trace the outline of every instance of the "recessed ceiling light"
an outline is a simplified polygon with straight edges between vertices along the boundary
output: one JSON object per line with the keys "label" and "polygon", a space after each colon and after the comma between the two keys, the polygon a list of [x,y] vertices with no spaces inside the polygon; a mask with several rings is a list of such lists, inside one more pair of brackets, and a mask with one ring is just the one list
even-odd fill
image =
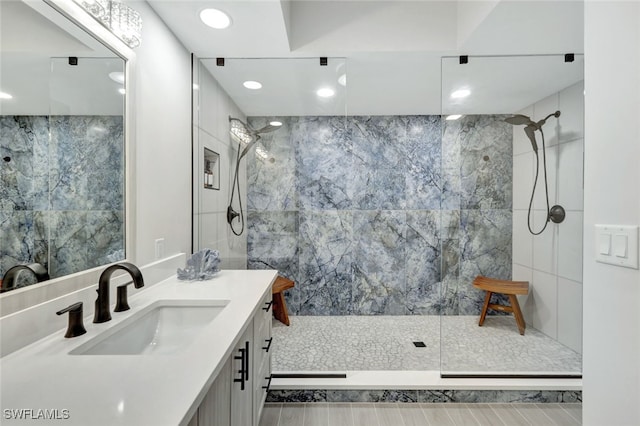
{"label": "recessed ceiling light", "polygon": [[0,92],[0,99],[11,99],[14,97],[8,93],[4,92]]}
{"label": "recessed ceiling light", "polygon": [[451,95],[452,98],[463,98],[469,96],[471,93],[471,91],[467,89],[460,89],[451,93]]}
{"label": "recessed ceiling light", "polygon": [[338,83],[343,86],[346,86],[346,74],[341,74],[338,79]]}
{"label": "recessed ceiling light", "polygon": [[262,84],[260,82],[254,81],[245,81],[243,84],[245,88],[253,90],[256,90],[262,88]]}
{"label": "recessed ceiling light", "polygon": [[316,94],[320,97],[326,98],[334,96],[335,92],[333,89],[329,88],[322,88],[317,90]]}
{"label": "recessed ceiling light", "polygon": [[125,89],[123,88],[119,88],[118,91],[120,94],[124,95],[125,93]]}
{"label": "recessed ceiling light", "polygon": [[272,121],[269,123],[272,127],[273,126],[277,127],[282,126],[282,122],[278,121]]}
{"label": "recessed ceiling light", "polygon": [[229,16],[225,13],[217,9],[209,8],[210,9],[205,9],[200,12],[200,18],[204,24],[215,29],[225,29],[231,25],[231,20]]}
{"label": "recessed ceiling light", "polygon": [[446,120],[456,120],[462,117],[462,115],[458,114],[454,114],[452,115],[448,115],[446,118]]}
{"label": "recessed ceiling light", "polygon": [[125,79],[124,74],[123,72],[112,72],[108,74],[110,79],[111,79],[116,82],[122,84],[124,84]]}

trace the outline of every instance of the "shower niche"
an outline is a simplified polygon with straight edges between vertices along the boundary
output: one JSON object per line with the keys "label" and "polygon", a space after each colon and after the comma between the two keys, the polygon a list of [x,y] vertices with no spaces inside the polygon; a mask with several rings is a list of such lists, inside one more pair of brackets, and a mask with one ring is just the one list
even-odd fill
{"label": "shower niche", "polygon": [[220,155],[217,153],[205,147],[203,156],[204,160],[203,168],[204,172],[203,179],[205,189],[220,190]]}

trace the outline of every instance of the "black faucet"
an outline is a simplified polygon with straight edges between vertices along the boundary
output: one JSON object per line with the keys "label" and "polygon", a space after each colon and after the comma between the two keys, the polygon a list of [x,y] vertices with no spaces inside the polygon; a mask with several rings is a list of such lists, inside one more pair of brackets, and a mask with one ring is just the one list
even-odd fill
{"label": "black faucet", "polygon": [[7,270],[2,279],[1,284],[0,292],[4,292],[14,289],[18,275],[23,271],[27,270],[32,272],[38,283],[50,279],[49,275],[46,269],[40,263],[32,263],[30,264],[19,264]]}
{"label": "black faucet", "polygon": [[109,286],[111,275],[117,270],[121,269],[129,273],[133,280],[135,288],[140,288],[144,286],[144,282],[143,277],[139,269],[133,264],[127,262],[124,262],[108,266],[100,275],[98,287],[98,296],[95,302],[95,306],[94,323],[101,323],[111,320],[109,296]]}

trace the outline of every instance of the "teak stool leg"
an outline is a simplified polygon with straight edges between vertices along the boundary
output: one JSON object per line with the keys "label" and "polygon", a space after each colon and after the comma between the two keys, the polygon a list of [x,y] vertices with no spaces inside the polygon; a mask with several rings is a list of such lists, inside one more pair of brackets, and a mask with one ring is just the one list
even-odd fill
{"label": "teak stool leg", "polygon": [[526,326],[517,298],[515,295],[509,295],[509,299],[511,304],[518,328],[521,335],[524,335]]}
{"label": "teak stool leg", "polygon": [[273,311],[274,317],[284,324],[288,326],[290,325],[286,303],[282,292],[273,294],[272,298],[273,304]]}
{"label": "teak stool leg", "polygon": [[493,292],[487,291],[486,290],[486,294],[481,314],[479,322],[479,326],[482,326],[486,317],[487,312],[492,293]]}

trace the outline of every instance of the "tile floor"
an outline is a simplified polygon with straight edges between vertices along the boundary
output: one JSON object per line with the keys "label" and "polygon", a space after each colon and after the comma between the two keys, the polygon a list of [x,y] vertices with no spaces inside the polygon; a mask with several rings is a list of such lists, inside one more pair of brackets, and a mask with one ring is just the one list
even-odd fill
{"label": "tile floor", "polygon": [[[274,372],[299,371],[410,370],[438,370],[455,372],[581,373],[581,355],[529,326],[524,336],[519,335],[513,316],[489,316],[482,327],[478,326],[476,316],[398,316],[292,316],[289,328],[274,319],[273,326],[274,350],[272,357],[272,367]],[[423,341],[427,347],[415,348],[413,341]]]}
{"label": "tile floor", "polygon": [[473,425],[506,426],[528,425],[537,426],[572,426],[581,424],[582,414],[582,404],[459,404],[455,403],[445,404],[348,403],[318,403],[302,404],[289,403],[285,404],[266,404],[263,411],[260,426],[418,426],[469,426]]}

